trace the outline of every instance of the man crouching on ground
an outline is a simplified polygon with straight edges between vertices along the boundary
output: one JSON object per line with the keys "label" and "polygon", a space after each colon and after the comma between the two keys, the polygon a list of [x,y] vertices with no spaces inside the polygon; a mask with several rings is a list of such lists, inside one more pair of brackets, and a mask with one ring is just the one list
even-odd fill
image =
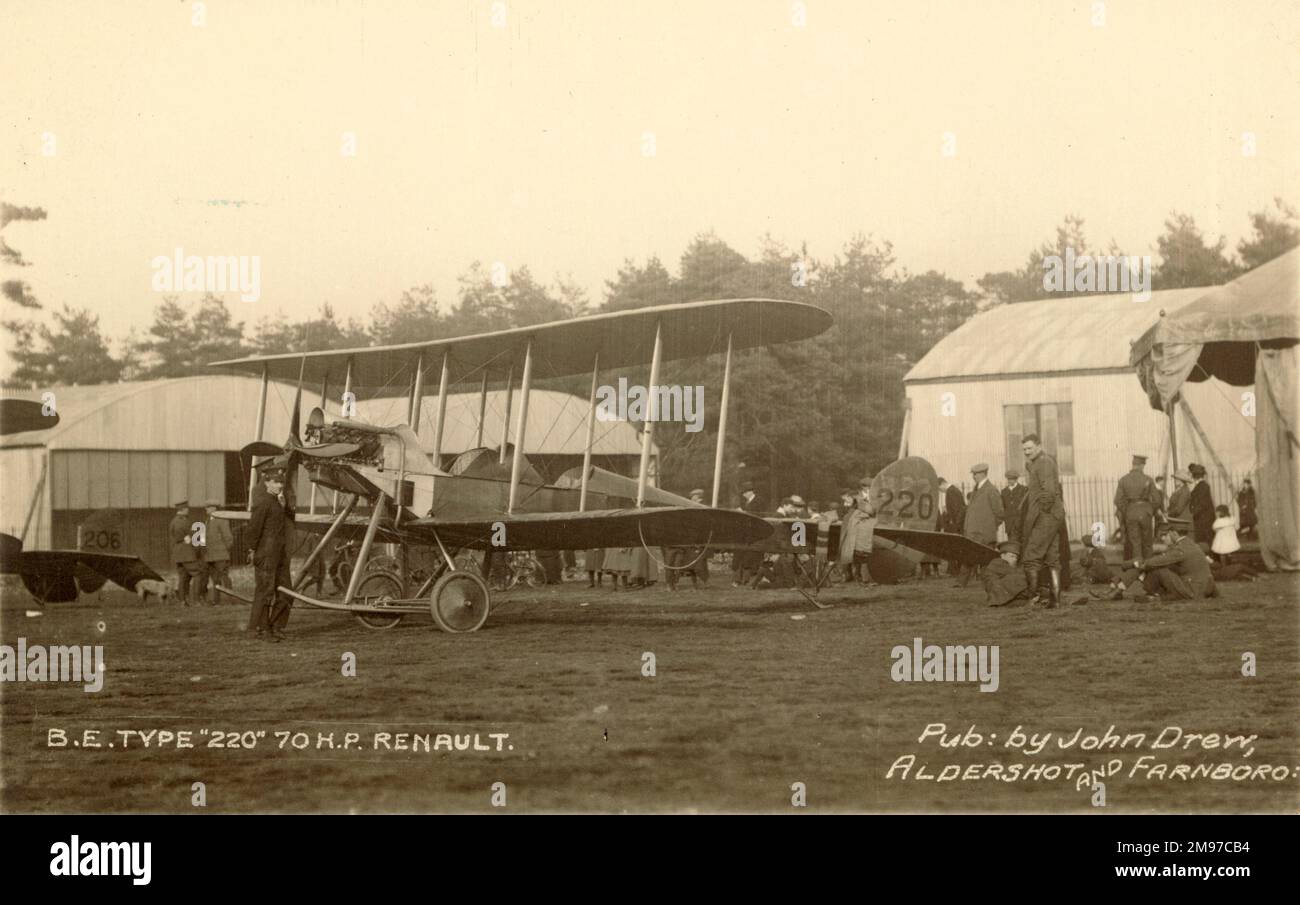
{"label": "man crouching on ground", "polygon": [[285,467],[278,458],[262,466],[262,484],[254,489],[246,539],[255,572],[255,587],[250,626],[258,639],[266,638],[277,642],[284,639],[283,628],[288,619],[290,600],[275,590],[280,586],[290,586],[290,524],[292,520],[292,503],[285,491]]}

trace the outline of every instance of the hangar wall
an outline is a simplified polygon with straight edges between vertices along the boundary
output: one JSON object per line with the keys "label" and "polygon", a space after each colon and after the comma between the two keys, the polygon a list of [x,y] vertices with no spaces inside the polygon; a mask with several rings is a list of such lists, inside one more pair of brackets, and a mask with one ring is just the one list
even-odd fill
{"label": "hangar wall", "polygon": [[[1058,375],[907,383],[904,388],[910,404],[909,453],[927,458],[940,475],[971,489],[970,466],[978,462],[988,462],[994,483],[1001,486],[1009,455],[1005,407],[1070,403],[1072,418],[1073,469],[1063,473],[1070,533],[1076,538],[1099,519],[1109,525],[1114,521],[1111,504],[1117,479],[1129,470],[1131,453],[1144,452],[1152,458],[1146,470],[1152,477],[1162,472],[1169,441],[1167,416],[1151,409],[1132,370],[1113,373],[1065,373]],[[1255,459],[1254,419],[1243,416],[1237,405],[1249,390],[1210,381],[1186,386],[1188,402],[1234,482],[1254,469]],[[1181,411],[1177,423],[1180,464],[1197,461],[1208,468],[1216,502],[1228,501],[1228,485],[1215,472],[1213,461]]]}

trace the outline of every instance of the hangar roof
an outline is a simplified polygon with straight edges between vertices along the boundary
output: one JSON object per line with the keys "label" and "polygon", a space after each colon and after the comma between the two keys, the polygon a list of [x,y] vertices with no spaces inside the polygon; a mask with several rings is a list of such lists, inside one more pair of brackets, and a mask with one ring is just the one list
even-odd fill
{"label": "hangar roof", "polygon": [[1147,302],[1139,302],[1129,293],[1083,296],[1000,305],[977,314],[940,341],[907,373],[904,383],[938,380],[1088,371],[1129,371],[1129,346],[1159,319],[1161,311],[1172,312],[1204,295],[1207,287],[1155,291]]}

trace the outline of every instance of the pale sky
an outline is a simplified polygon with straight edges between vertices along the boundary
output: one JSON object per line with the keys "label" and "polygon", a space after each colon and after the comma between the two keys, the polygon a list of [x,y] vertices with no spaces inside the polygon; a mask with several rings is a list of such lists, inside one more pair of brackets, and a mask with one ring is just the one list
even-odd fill
{"label": "pale sky", "polygon": [[[11,224],[3,234],[34,266],[0,276],[26,279],[41,302],[91,308],[113,339],[152,321],[151,259],[171,253],[260,255],[262,299],[231,305],[248,322],[277,310],[302,318],[328,300],[342,316],[358,316],[416,283],[432,282],[444,307],[455,301],[456,277],[475,260],[528,266],[542,280],[569,275],[597,302],[623,259],[658,254],[671,271],[689,239],[708,229],[749,256],[766,233],[827,260],[858,230],[893,241],[899,263],[915,272],[935,268],[969,285],[986,271],[1016,268],[1070,211],[1082,215],[1095,245],[1115,239],[1126,254],[1147,254],[1172,208],[1191,213],[1211,239],[1226,233],[1232,247],[1248,230],[1247,212],[1270,205],[1275,194],[1300,204],[1300,6],[1293,2],[1129,2],[1088,2],[849,2],[776,0],[657,2],[400,2],[208,0],[205,25],[192,25],[198,2],[0,2],[6,48],[0,58],[0,200],[47,209],[47,221]],[[344,133],[356,134],[356,156],[343,155]],[[1243,133],[1253,133],[1254,156],[1243,154]]]}

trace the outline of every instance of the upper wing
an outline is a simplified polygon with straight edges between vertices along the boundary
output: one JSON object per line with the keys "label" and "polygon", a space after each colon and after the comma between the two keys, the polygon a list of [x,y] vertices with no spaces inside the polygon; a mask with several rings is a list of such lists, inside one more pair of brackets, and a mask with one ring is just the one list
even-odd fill
{"label": "upper wing", "polygon": [[902,546],[929,554],[938,558],[970,565],[983,565],[1000,556],[997,550],[958,534],[902,528],[877,527],[873,530],[873,536],[892,541]]}
{"label": "upper wing", "polygon": [[[504,515],[496,518],[467,521],[446,521],[433,518],[416,519],[405,523],[403,527],[413,532],[428,532],[431,543],[434,534],[448,546],[511,550],[568,550],[646,545],[651,546],[691,546],[715,542],[750,543],[767,537],[773,529],[765,520],[742,512],[698,507],[657,507],[652,508]],[[493,544],[494,534],[504,534],[504,544]]]}
{"label": "upper wing", "polygon": [[352,387],[387,388],[386,396],[401,393],[411,368],[422,354],[426,364],[441,361],[445,353],[450,380],[454,382],[479,374],[489,363],[502,362],[531,342],[533,355],[547,364],[548,378],[589,373],[597,353],[601,369],[624,368],[649,362],[658,331],[664,360],[701,357],[726,350],[729,335],[735,350],[813,337],[832,325],[831,314],[807,303],[762,299],[735,299],[667,305],[598,314],[484,334],[389,346],[253,357],[214,363],[219,366],[274,379],[318,384],[329,377],[352,373]]}

